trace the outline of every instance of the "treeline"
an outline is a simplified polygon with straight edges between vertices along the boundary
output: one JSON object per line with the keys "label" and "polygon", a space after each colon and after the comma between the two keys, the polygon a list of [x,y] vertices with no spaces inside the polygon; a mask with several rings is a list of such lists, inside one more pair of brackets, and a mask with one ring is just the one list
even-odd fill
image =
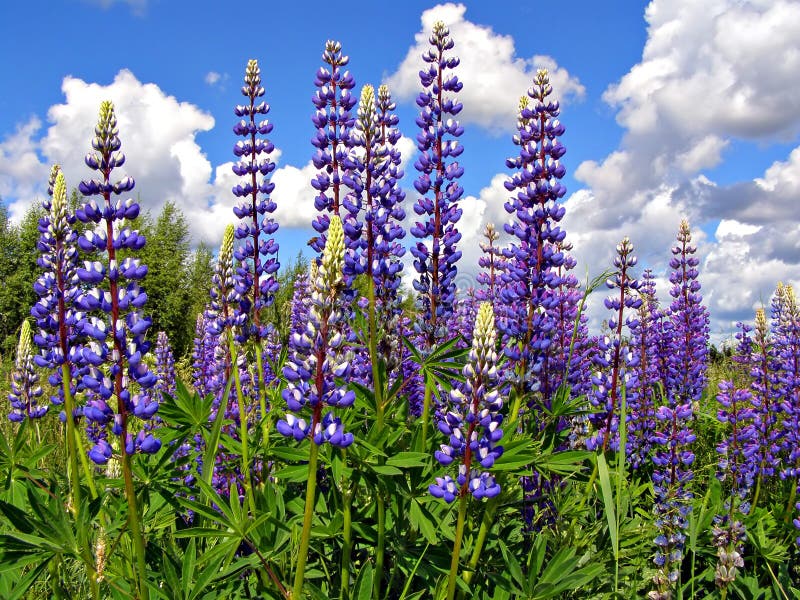
{"label": "treeline", "polygon": [[[148,273],[141,283],[148,296],[145,312],[154,321],[149,334],[154,340],[158,331],[165,331],[169,336],[176,358],[183,357],[191,352],[197,316],[208,302],[215,257],[211,249],[202,242],[193,249],[186,216],[173,202],[167,202],[156,216],[146,210],[130,225],[145,234],[147,242],[145,248],[137,254],[148,268]],[[39,275],[37,242],[39,238],[38,224],[45,211],[37,204],[28,210],[19,224],[12,224],[7,206],[0,201],[0,353],[4,358],[13,356],[21,323],[30,316],[30,309],[37,299],[32,287]],[[284,267],[280,276],[281,288],[275,303],[265,316],[278,327],[282,337],[294,279],[306,267],[301,255]],[[81,197],[74,189],[70,201],[72,213],[81,204]],[[76,221],[75,226],[79,233],[86,227]]]}

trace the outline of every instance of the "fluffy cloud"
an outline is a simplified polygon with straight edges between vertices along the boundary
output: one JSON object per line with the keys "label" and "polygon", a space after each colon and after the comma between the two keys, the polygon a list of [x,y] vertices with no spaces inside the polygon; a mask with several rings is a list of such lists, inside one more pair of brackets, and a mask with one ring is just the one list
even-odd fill
{"label": "fluffy cloud", "polygon": [[753,305],[768,300],[777,280],[796,281],[800,278],[800,249],[795,224],[797,194],[800,190],[800,148],[767,169],[762,178],[719,187],[700,173],[723,162],[725,149],[734,138],[768,143],[793,139],[800,129],[800,82],[794,75],[800,66],[800,55],[794,42],[800,23],[800,6],[796,2],[755,0],[744,2],[729,0],[653,0],[646,10],[648,34],[641,61],[605,92],[604,99],[618,110],[617,121],[626,130],[620,146],[601,161],[585,161],[574,171],[577,179],[587,185],[568,199],[565,227],[583,264],[596,273],[609,264],[615,243],[628,234],[635,243],[642,264],[664,268],[680,216],[689,217],[696,236],[720,221],[713,239],[701,241],[702,279],[716,332],[729,329],[731,321],[751,318]]}
{"label": "fluffy cloud", "polygon": [[436,6],[423,12],[421,18],[422,28],[415,36],[415,42],[396,71],[388,77],[387,83],[399,100],[413,99],[419,90],[420,55],[430,47],[428,41],[434,22],[441,20],[448,26],[456,45],[454,51],[462,62],[454,71],[465,85],[458,97],[465,107],[458,117],[465,122],[476,123],[495,133],[510,131],[515,126],[517,98],[528,89],[537,68],[548,68],[551,73],[551,81],[557,94],[563,99],[582,98],[585,91],[582,84],[548,56],[517,57],[513,37],[494,32],[490,27],[476,24],[465,19],[466,5],[448,3]]}
{"label": "fluffy cloud", "polygon": [[210,71],[205,76],[204,80],[206,84],[212,86],[219,82],[222,77],[220,73],[214,71]]}
{"label": "fluffy cloud", "polygon": [[9,206],[9,212],[13,220],[19,221],[23,215],[27,207],[31,205],[41,190],[42,181],[46,182],[48,174],[47,167],[41,163],[35,150],[36,146],[34,138],[41,128],[41,121],[35,117],[31,117],[26,123],[19,125],[14,133],[8,136],[0,142],[0,198],[16,198]]}

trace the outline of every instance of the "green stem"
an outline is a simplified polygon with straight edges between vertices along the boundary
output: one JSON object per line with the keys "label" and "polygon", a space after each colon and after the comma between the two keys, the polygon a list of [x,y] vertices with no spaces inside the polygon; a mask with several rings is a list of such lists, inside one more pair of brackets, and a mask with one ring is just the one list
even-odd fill
{"label": "green stem", "polygon": [[133,480],[130,455],[127,454],[123,440],[121,444],[122,464],[125,486],[126,497],[128,505],[128,526],[133,542],[136,560],[137,570],[136,582],[137,580],[138,597],[142,600],[149,600],[149,591],[146,584],[147,574],[144,537],[140,522]]}
{"label": "green stem", "polygon": [[476,540],[474,546],[474,550],[468,564],[468,569],[464,572],[463,577],[464,581],[468,584],[471,582],[481,556],[481,551],[490,531],[498,505],[493,497],[486,506]]}
{"label": "green stem", "polygon": [[762,485],[762,477],[764,465],[765,461],[762,461],[761,466],[757,479],[756,486],[752,501],[750,510],[752,511],[756,506],[758,502]]}
{"label": "green stem", "polygon": [[[231,369],[233,373],[237,397],[239,417],[241,445],[242,449],[241,462],[241,468],[245,495],[247,499],[251,514],[255,515],[255,503],[252,490],[248,444],[248,437],[247,414],[237,361],[237,356],[232,333],[229,330],[228,341],[231,360]],[[223,409],[222,404],[219,409]]]}
{"label": "green stem", "polygon": [[89,463],[87,454],[84,450],[78,429],[73,428],[75,443],[78,450],[78,456],[80,460],[83,472],[90,491],[90,494],[93,500],[98,498],[98,494],[92,472],[92,468]]}
{"label": "green stem", "polygon": [[[348,600],[350,593],[350,567],[352,548],[352,492],[349,488],[345,488],[342,495],[343,501],[343,505],[342,509],[343,513],[343,538],[341,562],[341,583],[340,600]],[[345,450],[341,451],[344,455]]]}
{"label": "green stem", "polygon": [[456,583],[458,572],[461,545],[463,537],[468,496],[464,494],[459,497],[459,508],[451,565],[448,579],[447,596],[447,600],[453,600],[455,595]]}
{"label": "green stem", "polygon": [[308,467],[308,473],[306,494],[303,527],[301,538],[300,547],[298,552],[292,597],[293,600],[297,600],[301,598],[310,539],[311,529],[315,500],[317,464],[318,460],[319,446],[311,439]]}
{"label": "green stem", "polygon": [[269,435],[270,420],[267,419],[266,388],[266,383],[264,377],[262,350],[260,343],[255,346],[256,361],[258,373],[257,373],[259,393],[259,403],[262,427],[262,440],[265,445]]}
{"label": "green stem", "polygon": [[379,490],[377,500],[378,537],[376,553],[375,574],[373,590],[373,596],[374,600],[381,600],[381,585],[384,573],[385,525],[386,516],[385,511],[385,500]]}
{"label": "green stem", "polygon": [[[212,428],[210,441],[203,456],[203,469],[202,478],[210,488],[213,475],[213,466],[216,462],[216,458],[219,448],[222,424],[224,420],[232,383],[232,378],[228,377],[226,383],[222,396],[220,400]],[[210,499],[204,494],[206,501]]]}
{"label": "green stem", "polygon": [[785,522],[788,523],[791,516],[790,516],[794,511],[794,505],[797,491],[798,483],[795,481],[790,481],[791,485],[791,489],[789,499],[786,510]]}
{"label": "green stem", "polygon": [[[499,495],[489,499],[486,505],[477,537],[473,547],[473,552],[468,564],[468,570],[466,570],[463,577],[465,582],[469,584],[473,577],[482,553],[483,548],[494,520],[495,513],[499,505]],[[514,430],[515,426],[520,414],[520,409],[522,394],[518,393],[514,404],[514,408],[509,415],[509,420],[508,431]]]}
{"label": "green stem", "polygon": [[427,449],[427,433],[430,416],[430,411],[432,396],[432,383],[426,379],[425,384],[423,408],[422,418],[421,451],[425,452]]}
{"label": "green stem", "polygon": [[71,374],[69,370],[69,366],[66,362],[61,365],[62,377],[62,382],[64,398],[64,405],[66,416],[66,448],[69,466],[68,471],[68,477],[70,482],[72,494],[72,503],[73,511],[76,515],[79,509],[81,498],[80,477],[78,467],[78,461],[75,434],[75,424],[73,416],[74,410],[74,400],[72,396],[70,388]]}

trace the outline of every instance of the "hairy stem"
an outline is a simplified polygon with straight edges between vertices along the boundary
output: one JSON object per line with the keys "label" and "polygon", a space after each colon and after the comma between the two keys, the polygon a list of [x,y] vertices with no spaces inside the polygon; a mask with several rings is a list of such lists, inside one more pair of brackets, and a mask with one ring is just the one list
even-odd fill
{"label": "hairy stem", "polygon": [[300,545],[298,552],[292,596],[292,600],[297,600],[301,598],[304,580],[311,530],[315,500],[317,464],[318,460],[319,446],[311,439],[310,446],[304,516]]}

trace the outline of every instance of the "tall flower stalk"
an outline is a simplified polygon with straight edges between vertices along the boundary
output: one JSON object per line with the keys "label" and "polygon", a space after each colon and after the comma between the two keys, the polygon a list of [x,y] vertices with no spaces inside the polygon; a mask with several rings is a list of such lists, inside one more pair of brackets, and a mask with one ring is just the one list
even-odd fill
{"label": "tall flower stalk", "polygon": [[461,547],[464,532],[467,503],[470,494],[477,499],[496,497],[500,492],[500,486],[489,471],[498,457],[502,456],[503,448],[500,444],[503,434],[500,428],[503,417],[500,412],[503,402],[498,390],[493,389],[497,376],[496,334],[493,309],[490,303],[484,302],[480,307],[476,320],[469,359],[463,370],[466,381],[465,391],[454,389],[451,393],[451,408],[439,423],[439,430],[448,436],[448,440],[435,454],[436,460],[445,467],[457,466],[455,479],[450,475],[436,478],[436,482],[430,485],[429,490],[434,497],[443,498],[448,504],[459,498],[459,506],[455,537],[447,590],[447,600],[454,599]]}
{"label": "tall flower stalk", "polygon": [[[414,167],[421,173],[413,185],[420,195],[414,205],[415,213],[424,218],[424,222],[416,222],[410,229],[411,234],[421,240],[410,249],[414,259],[413,264],[419,276],[412,284],[419,294],[418,301],[420,305],[419,332],[425,349],[429,350],[447,338],[446,324],[455,304],[457,262],[462,253],[455,248],[461,236],[456,227],[462,213],[457,203],[464,191],[457,181],[463,174],[463,169],[455,159],[464,151],[458,140],[464,130],[455,117],[463,110],[455,95],[464,87],[456,75],[447,73],[459,65],[459,58],[449,55],[455,44],[446,25],[437,20],[429,37],[430,49],[422,55],[423,61],[430,66],[419,73],[423,91],[417,96],[417,104],[421,109],[417,122],[420,129],[417,139],[419,155]],[[423,404],[421,443],[423,448],[427,448],[427,432],[432,394],[432,382],[426,382]]]}
{"label": "tall flower stalk", "polygon": [[[351,367],[352,355],[347,349],[343,332],[345,312],[342,297],[345,244],[341,219],[334,215],[330,220],[327,239],[320,265],[312,275],[312,294],[306,329],[301,333],[293,333],[290,339],[290,356],[282,372],[288,383],[282,394],[289,410],[276,426],[278,432],[287,437],[293,437],[298,441],[310,439],[306,495],[303,525],[295,572],[293,598],[301,598],[309,546],[315,499],[319,448],[324,442],[343,449],[353,442],[353,434],[345,431],[341,421],[331,409],[322,414],[326,406],[332,408],[348,408],[356,399],[353,391],[337,386],[335,378],[347,380]],[[311,409],[310,418],[297,415],[307,408]]]}
{"label": "tall flower stalk", "polygon": [[[48,405],[40,405],[40,399],[43,395],[43,391],[39,383],[39,377],[34,368],[30,323],[26,319],[21,326],[18,346],[12,373],[11,389],[9,393],[9,399],[12,409],[8,416],[12,422],[21,422],[27,419],[38,419],[44,416],[48,410]],[[76,472],[71,476],[75,478]]]}
{"label": "tall flower stalk", "polygon": [[310,244],[315,251],[322,252],[326,241],[330,220],[333,215],[341,216],[341,209],[350,179],[350,153],[352,145],[351,133],[356,121],[350,112],[359,100],[350,92],[355,86],[355,80],[348,70],[343,69],[349,62],[349,56],[342,54],[341,42],[328,40],[321,58],[326,65],[318,70],[314,82],[317,90],[312,99],[316,112],[312,119],[317,131],[311,142],[318,149],[311,160],[319,171],[310,184],[319,192],[315,199],[315,207],[320,213],[311,224],[320,235]]}
{"label": "tall flower stalk", "polygon": [[266,102],[257,100],[265,94],[258,61],[250,59],[247,64],[242,92],[249,103],[236,106],[233,112],[242,119],[234,126],[234,133],[244,138],[234,146],[234,153],[240,160],[232,166],[234,174],[242,178],[242,182],[232,188],[233,194],[241,200],[233,211],[242,221],[235,230],[235,237],[244,242],[234,251],[237,262],[236,283],[240,297],[240,306],[236,308],[247,315],[247,327],[242,329],[242,337],[251,337],[254,342],[256,362],[256,384],[261,417],[264,421],[264,437],[268,435],[266,389],[263,361],[263,344],[267,339],[270,328],[261,322],[261,311],[271,305],[278,288],[276,274],[280,266],[277,257],[279,247],[272,236],[279,228],[272,216],[278,205],[269,197],[275,187],[270,177],[276,165],[269,157],[275,146],[266,137],[272,130],[274,125],[267,119],[256,121],[269,113],[270,107]]}
{"label": "tall flower stalk", "polygon": [[559,103],[550,98],[553,92],[547,69],[539,69],[527,94],[520,99],[517,130],[512,142],[519,147],[519,154],[505,161],[514,174],[504,184],[507,191],[516,193],[505,203],[505,209],[513,218],[505,227],[505,231],[516,238],[509,250],[509,263],[504,279],[508,282],[502,293],[503,302],[508,306],[505,322],[507,342],[505,352],[514,367],[513,381],[516,397],[511,413],[518,414],[524,396],[532,403],[531,394],[538,392],[543,402],[547,402],[552,394],[547,352],[554,332],[554,324],[547,307],[554,309],[559,299],[555,293],[561,282],[558,272],[565,256],[556,246],[564,240],[565,233],[558,225],[566,210],[557,202],[567,190],[560,182],[566,171],[560,160],[567,150],[558,139],[566,131],[558,118],[560,111]]}
{"label": "tall flower stalk", "polygon": [[[76,271],[78,278],[89,287],[74,303],[80,308],[95,314],[82,319],[83,333],[92,340],[82,347],[82,360],[91,365],[82,382],[94,393],[93,405],[84,408],[84,415],[96,427],[104,428],[113,421],[112,432],[119,437],[121,458],[128,508],[129,530],[133,539],[138,569],[137,589],[142,599],[150,597],[146,582],[145,543],[140,523],[131,467],[131,455],[135,452],[154,453],[160,448],[160,441],[144,430],[133,436],[129,431],[132,416],[148,421],[159,408],[146,392],[157,380],[142,358],[149,348],[144,335],[152,322],[140,312],[147,298],[137,282],[147,274],[147,268],[136,258],[117,259],[117,250],[140,250],[145,244],[144,237],[124,224],[126,220],[134,219],[139,213],[139,205],[131,199],[123,200],[113,198],[133,190],[134,180],[127,176],[112,183],[111,172],[124,163],[113,104],[107,100],[102,105],[92,144],[95,152],[87,154],[85,162],[100,178],[80,182],[79,188],[84,197],[100,196],[101,206],[92,199],[75,213],[82,222],[100,225],[79,238],[78,244],[85,252],[96,254],[99,260],[87,261]],[[89,456],[97,462],[106,462],[113,452],[104,438],[100,438]],[[112,411],[106,402],[117,399],[116,413]],[[108,376],[101,369],[101,365],[107,365]]]}
{"label": "tall flower stalk", "polygon": [[727,594],[727,588],[735,579],[738,569],[744,566],[742,554],[745,538],[745,527],[741,517],[750,513],[749,495],[753,486],[757,463],[754,452],[758,445],[756,430],[753,423],[756,413],[752,406],[752,397],[747,389],[735,389],[731,381],[720,381],[717,399],[722,408],[717,413],[719,421],[728,425],[726,438],[716,446],[720,455],[717,477],[730,488],[725,504],[727,513],[715,517],[712,532],[714,544],[717,548],[718,562],[715,572],[715,581],[724,599]]}
{"label": "tall flower stalk", "polygon": [[[34,340],[42,351],[34,360],[38,365],[51,371],[49,381],[57,391],[51,401],[64,405],[66,429],[66,453],[69,466],[68,473],[74,506],[79,507],[81,492],[78,470],[78,456],[79,450],[77,442],[75,394],[78,388],[77,377],[82,369],[75,363],[81,361],[74,353],[81,336],[78,325],[84,316],[75,309],[75,301],[79,293],[77,236],[73,228],[75,217],[68,212],[65,176],[56,165],[51,172],[51,199],[44,204],[49,213],[39,223],[40,237],[38,246],[42,254],[37,261],[43,272],[34,285],[34,290],[41,299],[31,308],[31,313],[36,319],[39,330]],[[91,486],[91,479],[87,468],[87,483]]]}

